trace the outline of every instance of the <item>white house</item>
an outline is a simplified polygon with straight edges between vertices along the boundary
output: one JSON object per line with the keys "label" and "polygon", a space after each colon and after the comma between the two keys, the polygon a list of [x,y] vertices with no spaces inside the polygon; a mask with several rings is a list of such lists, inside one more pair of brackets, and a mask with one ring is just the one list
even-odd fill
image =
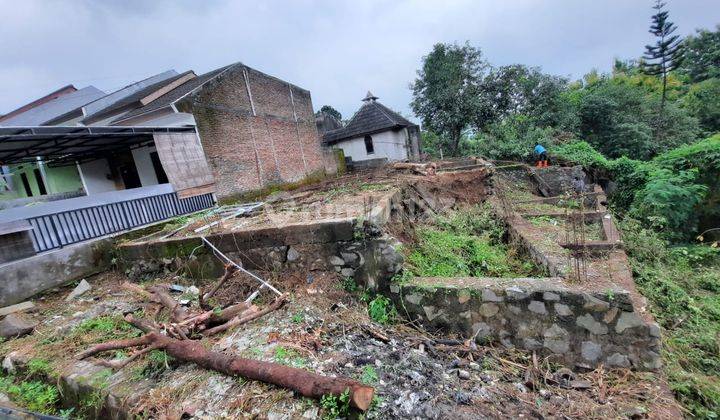
{"label": "white house", "polygon": [[363,100],[364,104],[344,127],[326,132],[323,136],[323,142],[328,146],[342,149],[346,158],[351,158],[354,162],[378,159],[393,161],[415,160],[419,158],[419,127],[377,101],[378,97],[369,92]]}

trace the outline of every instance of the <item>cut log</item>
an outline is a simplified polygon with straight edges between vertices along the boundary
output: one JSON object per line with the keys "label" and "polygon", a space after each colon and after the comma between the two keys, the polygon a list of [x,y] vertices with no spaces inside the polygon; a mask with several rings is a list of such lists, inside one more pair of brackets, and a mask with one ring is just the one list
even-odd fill
{"label": "cut log", "polygon": [[181,322],[188,316],[186,308],[181,305],[164,290],[162,286],[152,286],[149,290],[160,303],[170,311],[170,319],[174,322]]}
{"label": "cut log", "polygon": [[194,363],[199,366],[232,376],[241,376],[248,379],[262,381],[292,390],[305,397],[318,398],[330,394],[338,396],[349,391],[350,405],[365,412],[370,406],[375,392],[374,388],[348,378],[331,378],[307,371],[275,363],[247,359],[208,350],[200,341],[192,340],[177,340],[153,331],[141,337],[129,340],[122,340],[100,344],[77,355],[80,359],[88,357],[104,351],[136,346],[145,344],[153,348],[163,349],[172,357],[181,361]]}

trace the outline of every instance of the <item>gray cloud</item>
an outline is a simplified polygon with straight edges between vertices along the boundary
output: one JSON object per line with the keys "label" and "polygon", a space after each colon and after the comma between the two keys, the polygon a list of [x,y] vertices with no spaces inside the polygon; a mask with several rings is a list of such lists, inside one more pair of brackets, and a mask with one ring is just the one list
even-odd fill
{"label": "gray cloud", "polygon": [[[70,82],[79,87],[91,84],[108,91],[167,69],[205,71],[238,61],[311,90],[315,107],[330,103],[348,117],[355,111],[368,88],[373,91],[385,104],[409,115],[410,85],[422,58],[436,42],[469,42],[483,49],[486,58],[494,64],[521,63],[540,66],[547,72],[578,78],[591,69],[609,70],[613,59],[638,57],[651,38],[647,31],[652,2],[639,0],[468,1],[311,1],[307,0],[247,2],[224,0],[198,1],[80,1],[0,0],[3,17],[0,27],[0,112],[7,111]],[[698,27],[714,27],[720,12],[718,0],[670,0],[670,14],[684,35]]]}

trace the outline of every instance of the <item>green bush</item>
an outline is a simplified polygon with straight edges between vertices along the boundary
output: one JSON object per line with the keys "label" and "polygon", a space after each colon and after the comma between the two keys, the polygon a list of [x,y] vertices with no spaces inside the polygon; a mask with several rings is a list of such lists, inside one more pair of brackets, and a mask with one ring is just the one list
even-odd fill
{"label": "green bush", "polygon": [[397,312],[392,302],[387,298],[381,295],[378,295],[368,303],[368,314],[372,320],[381,324],[388,324],[392,323],[397,315]]}
{"label": "green bush", "polygon": [[334,420],[338,418],[347,418],[350,413],[350,391],[348,389],[339,396],[328,394],[322,396],[320,403],[323,410],[322,418],[328,420]]}
{"label": "green bush", "polygon": [[635,198],[635,194],[647,183],[648,174],[651,167],[648,163],[623,157],[608,162],[608,171],[615,182],[616,188],[609,197],[611,206],[616,213],[624,214],[629,210]]}
{"label": "green bush", "polygon": [[6,393],[12,401],[31,411],[52,415],[57,413],[57,409],[60,399],[60,395],[56,387],[39,381],[16,381],[14,376],[4,376],[0,373],[0,392]]}
{"label": "green bush", "polygon": [[587,169],[592,169],[609,170],[610,162],[605,156],[599,152],[588,143],[584,141],[576,141],[561,145],[549,150],[549,154],[555,159],[576,165],[581,165]]}
{"label": "green bush", "polygon": [[697,418],[717,418],[716,414],[720,411],[720,349],[718,345],[720,334],[720,285],[717,280],[720,276],[720,264],[715,250],[706,246],[668,248],[666,241],[656,232],[643,226],[640,222],[628,218],[620,224],[625,245],[638,287],[650,303],[649,307],[658,323],[664,328],[663,353],[665,368],[671,387],[679,401]]}
{"label": "green bush", "polygon": [[555,142],[553,128],[541,128],[534,125],[529,117],[522,115],[515,115],[487,127],[486,132],[478,134],[461,144],[462,153],[468,155],[478,155],[497,160],[506,160],[529,161],[533,160],[533,149],[538,142],[551,150]]}
{"label": "green bush", "polygon": [[688,234],[696,233],[697,225],[697,214],[695,209],[703,200],[708,190],[707,186],[695,184],[698,174],[697,169],[682,171],[676,173],[667,169],[654,169],[649,173],[648,181],[643,188],[637,192],[631,208],[630,215],[643,221],[649,226],[664,234],[668,239],[679,240],[687,239]]}
{"label": "green bush", "polygon": [[643,162],[623,157],[612,160],[606,158],[586,142],[580,141],[559,146],[551,151],[551,155],[563,162],[582,165],[586,168],[608,174],[615,181],[617,189],[609,196],[611,207],[619,214],[629,214],[660,232],[664,232],[665,238],[677,241],[690,240],[699,229],[715,228],[720,218],[720,139],[719,134],[697,143],[679,147],[656,157],[653,161]]}

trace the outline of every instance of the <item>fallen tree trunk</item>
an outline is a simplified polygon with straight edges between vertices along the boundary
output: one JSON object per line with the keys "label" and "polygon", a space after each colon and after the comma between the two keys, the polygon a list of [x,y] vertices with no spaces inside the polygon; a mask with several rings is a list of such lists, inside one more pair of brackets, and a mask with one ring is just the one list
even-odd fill
{"label": "fallen tree trunk", "polygon": [[[150,300],[160,302],[170,313],[171,322],[165,323],[135,317],[130,313],[125,315],[125,321],[146,333],[140,337],[97,344],[93,347],[78,354],[77,359],[84,359],[103,352],[127,348],[139,348],[127,358],[119,360],[97,360],[97,363],[116,369],[120,369],[139,357],[155,349],[162,349],[177,360],[194,363],[202,367],[226,374],[264,382],[290,389],[305,397],[318,398],[328,394],[339,396],[348,391],[350,404],[355,408],[365,411],[369,408],[375,392],[374,388],[348,378],[334,378],[275,363],[247,359],[208,350],[200,340],[193,340],[188,337],[205,337],[228,330],[261,317],[283,306],[286,298],[283,294],[261,310],[248,302],[237,303],[218,312],[210,311],[194,314],[181,305],[167,293],[166,288],[158,285],[150,287],[148,291],[135,285],[126,283],[122,286]],[[220,284],[235,273],[232,268],[226,268],[226,272],[221,279]],[[210,295],[216,291],[217,287],[211,291]],[[203,302],[200,294],[199,301]]]}
{"label": "fallen tree trunk", "polygon": [[137,339],[114,342],[102,343],[80,354],[77,358],[85,358],[106,350],[112,350],[132,346],[145,345],[164,350],[172,357],[181,361],[194,363],[202,367],[233,376],[241,376],[245,378],[269,383],[292,390],[305,397],[318,398],[328,394],[339,396],[349,391],[350,403],[355,408],[365,411],[369,408],[375,392],[374,388],[348,378],[332,378],[303,370],[275,363],[260,361],[238,357],[208,350],[200,341],[190,340],[178,340],[163,335],[156,331],[152,331]]}

